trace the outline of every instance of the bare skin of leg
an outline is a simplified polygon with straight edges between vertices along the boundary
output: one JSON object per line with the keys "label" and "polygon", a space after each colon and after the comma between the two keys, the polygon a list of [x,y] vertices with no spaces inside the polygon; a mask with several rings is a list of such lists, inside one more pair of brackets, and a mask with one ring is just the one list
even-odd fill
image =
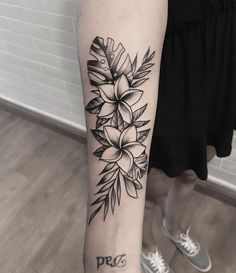
{"label": "bare skin of leg", "polygon": [[[152,250],[156,247],[156,243],[154,239],[151,231],[152,227],[152,223],[155,216],[155,205],[161,205],[163,217],[165,217],[166,225],[167,229],[175,238],[179,238],[179,234],[182,232],[181,227],[181,222],[183,218],[185,209],[188,201],[193,191],[197,181],[197,177],[194,171],[190,170],[184,171],[179,177],[175,178],[171,178],[166,175],[161,169],[155,169],[150,172],[148,179],[146,197],[146,201],[143,231],[143,248],[149,251],[154,251]],[[207,146],[207,160],[210,161],[216,154],[214,146]]]}
{"label": "bare skin of leg", "polygon": [[146,194],[145,208],[143,228],[143,248],[144,252],[150,252],[148,251],[154,252],[155,248],[156,248],[156,244],[155,240],[153,236],[152,229],[153,220],[155,215],[156,206],[161,206],[162,210],[162,214],[164,214],[164,206],[167,195],[170,185],[174,182],[175,178],[171,178],[165,175],[165,174],[162,170],[152,168],[148,176]]}

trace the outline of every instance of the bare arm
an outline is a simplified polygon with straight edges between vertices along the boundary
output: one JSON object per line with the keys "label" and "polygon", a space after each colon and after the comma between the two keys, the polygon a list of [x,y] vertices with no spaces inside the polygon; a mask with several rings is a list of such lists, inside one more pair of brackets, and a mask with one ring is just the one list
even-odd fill
{"label": "bare arm", "polygon": [[87,131],[89,162],[89,182],[88,219],[85,246],[85,266],[86,272],[141,272],[140,263],[141,237],[148,159],[155,115],[158,91],[159,71],[163,41],[165,33],[167,13],[167,0],[135,0],[126,1],[102,0],[80,0],[78,12],[78,30],[79,36],[78,45],[86,112]]}

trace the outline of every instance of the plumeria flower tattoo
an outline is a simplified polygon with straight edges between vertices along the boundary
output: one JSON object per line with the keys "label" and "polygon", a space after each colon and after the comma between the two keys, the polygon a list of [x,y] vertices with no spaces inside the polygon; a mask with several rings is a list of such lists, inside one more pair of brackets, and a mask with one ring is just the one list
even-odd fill
{"label": "plumeria flower tattoo", "polygon": [[138,102],[142,95],[143,91],[138,89],[134,89],[130,88],[128,81],[125,75],[124,74],[116,81],[114,85],[112,84],[108,84],[100,85],[98,88],[100,92],[101,98],[105,101],[98,116],[104,118],[108,118],[112,116],[117,109],[122,117],[124,121],[130,124],[132,120],[132,111],[131,107]]}
{"label": "plumeria flower tattoo", "polygon": [[104,126],[104,132],[107,140],[110,144],[112,146],[108,148],[102,153],[101,159],[109,163],[114,162],[127,173],[130,171],[133,165],[135,157],[138,157],[145,151],[146,147],[137,141],[137,130],[135,126],[128,127],[122,132],[110,126]]}

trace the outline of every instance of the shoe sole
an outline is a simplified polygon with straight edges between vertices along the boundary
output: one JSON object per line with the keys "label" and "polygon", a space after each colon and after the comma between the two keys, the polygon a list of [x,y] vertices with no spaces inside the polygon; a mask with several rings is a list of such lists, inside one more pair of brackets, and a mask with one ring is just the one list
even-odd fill
{"label": "shoe sole", "polygon": [[210,262],[208,267],[205,269],[200,268],[195,265],[189,260],[187,255],[184,254],[181,250],[175,243],[171,238],[169,238],[165,231],[165,228],[162,224],[161,226],[161,230],[165,237],[173,243],[178,251],[182,254],[185,260],[192,266],[199,271],[203,272],[207,272],[211,270],[212,266],[212,263],[210,257],[208,253],[207,254],[209,261]]}
{"label": "shoe sole", "polygon": [[[147,267],[145,263],[142,262],[143,270],[144,268],[145,273],[156,273],[154,272],[153,271],[148,268],[150,267]],[[174,273],[173,270],[172,272]],[[168,272],[170,273],[170,271]]]}

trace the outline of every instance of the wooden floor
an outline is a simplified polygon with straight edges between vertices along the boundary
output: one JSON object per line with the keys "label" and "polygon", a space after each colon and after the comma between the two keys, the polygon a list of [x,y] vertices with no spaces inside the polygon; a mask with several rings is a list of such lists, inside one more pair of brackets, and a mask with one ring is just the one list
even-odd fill
{"label": "wooden floor", "polygon": [[[87,169],[86,148],[85,144],[50,130],[46,128],[0,109],[0,273],[83,273],[82,255],[85,225]],[[189,204],[184,223],[186,225],[191,222],[192,231],[195,236],[208,247],[213,260],[213,273],[236,273],[236,208],[224,204],[214,199],[195,192]],[[171,244],[165,240],[155,225],[154,232],[163,253],[170,261],[176,273],[192,273],[198,272],[189,266]],[[160,217],[157,217],[156,223],[160,223]]]}

